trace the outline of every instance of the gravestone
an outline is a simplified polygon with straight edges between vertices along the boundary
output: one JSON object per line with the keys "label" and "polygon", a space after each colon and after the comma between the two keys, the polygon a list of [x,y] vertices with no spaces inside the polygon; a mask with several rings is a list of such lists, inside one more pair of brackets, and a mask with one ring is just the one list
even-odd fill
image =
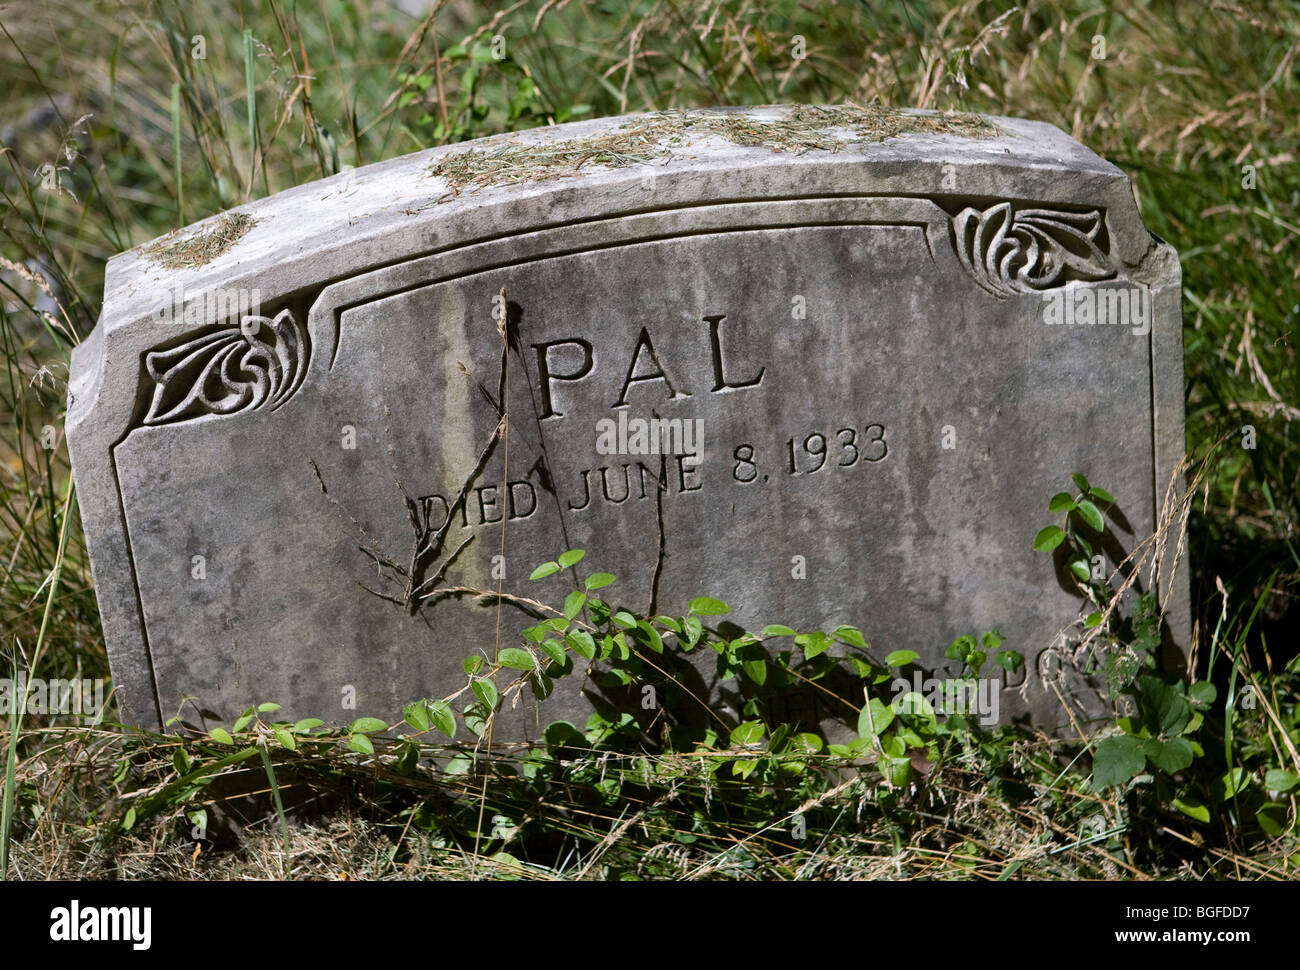
{"label": "gravestone", "polygon": [[[1024,712],[1049,727],[1066,721],[1048,662],[1079,628],[1081,597],[1051,558],[1032,549],[1049,500],[1079,471],[1114,495],[1105,574],[1152,533],[1183,450],[1180,272],[1174,250],[1144,230],[1125,174],[1049,124],[861,109],[767,108],[635,116],[564,125],[414,154],[299,186],[116,257],[108,264],[102,320],[73,357],[67,429],[110,660],[128,718],[154,728],[180,713],[190,723],[227,723],[251,703],[278,701],[287,715],[345,722],[362,713],[398,720],[403,704],[464,687],[463,658],[513,644],[532,619],[523,604],[468,593],[495,589],[560,604],[573,574],[615,573],[610,601],[634,610],[681,613],[695,595],[726,600],[728,628],[857,626],[877,658],[908,648],[934,669],[955,637],[996,628],[1026,658],[1025,683],[1000,685],[1005,718]],[[593,702],[641,714],[638,685],[612,691],[573,675],[539,706],[527,693],[496,735],[529,739],[554,718],[582,723]],[[1134,586],[1159,593],[1173,644],[1187,642],[1186,583],[1166,551]],[[576,570],[530,584],[533,566],[573,548],[587,550]],[[735,714],[735,682],[712,683],[706,661],[695,686]],[[1065,681],[1069,700],[1085,711],[1084,681]]]}

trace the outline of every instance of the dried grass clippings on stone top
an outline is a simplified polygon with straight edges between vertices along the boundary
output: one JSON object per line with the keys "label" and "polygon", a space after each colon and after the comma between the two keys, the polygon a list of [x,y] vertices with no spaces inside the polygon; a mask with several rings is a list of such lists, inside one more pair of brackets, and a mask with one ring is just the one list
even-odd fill
{"label": "dried grass clippings on stone top", "polygon": [[492,149],[476,149],[448,154],[431,166],[431,174],[445,179],[453,195],[464,189],[548,180],[574,175],[592,164],[614,169],[664,158],[688,136],[718,136],[742,147],[766,147],[775,152],[837,151],[858,141],[879,141],[908,134],[946,134],[974,138],[995,136],[1003,131],[979,115],[952,113],[917,114],[875,104],[864,106],[850,104],[834,106],[790,106],[782,119],[764,120],[736,112],[672,110],[649,115],[606,134],[537,146],[511,142]]}
{"label": "dried grass clippings on stone top", "polygon": [[213,227],[179,240],[169,241],[167,237],[144,252],[165,269],[193,268],[210,262],[231,249],[256,223],[257,219],[244,213],[227,213],[222,215]]}

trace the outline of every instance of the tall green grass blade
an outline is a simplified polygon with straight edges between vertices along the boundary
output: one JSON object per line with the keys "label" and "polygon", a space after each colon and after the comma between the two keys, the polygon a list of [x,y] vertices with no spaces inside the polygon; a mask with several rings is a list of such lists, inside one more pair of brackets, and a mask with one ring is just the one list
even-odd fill
{"label": "tall green grass blade", "polygon": [[258,168],[262,169],[264,188],[268,187],[264,161],[260,157],[260,141],[258,125],[254,70],[255,52],[251,29],[245,29],[243,36],[244,42],[245,83],[247,123],[251,149],[248,191],[250,195]]}
{"label": "tall green grass blade", "polygon": [[[6,754],[5,786],[3,804],[0,810],[0,880],[7,880],[12,821],[16,782],[16,754],[23,713],[27,705],[27,686],[21,697],[11,694],[10,729],[8,750]],[[53,570],[49,579],[49,589],[31,667],[32,675],[36,675],[45,646],[51,613],[58,589],[66,548],[73,496],[73,480],[69,475],[62,511],[62,520]],[[17,682],[16,655],[11,661],[15,686]]]}
{"label": "tall green grass blade", "polygon": [[180,97],[180,81],[172,84],[170,109],[172,125],[174,169],[177,197],[178,228],[186,225],[184,206],[183,176],[182,171]]}
{"label": "tall green grass blade", "polygon": [[[8,879],[8,865],[13,811],[15,798],[14,791],[17,780],[16,773],[16,755],[20,723],[19,708],[23,706],[11,693],[11,705],[9,715],[8,745],[6,753],[3,804],[0,814],[0,882]],[[11,660],[12,684],[16,685],[18,681],[16,655]]]}
{"label": "tall green grass blade", "polygon": [[269,754],[265,745],[258,745],[262,761],[270,785],[282,836],[284,857],[283,862],[285,880],[291,877],[290,852],[290,840],[286,817],[276,776]]}

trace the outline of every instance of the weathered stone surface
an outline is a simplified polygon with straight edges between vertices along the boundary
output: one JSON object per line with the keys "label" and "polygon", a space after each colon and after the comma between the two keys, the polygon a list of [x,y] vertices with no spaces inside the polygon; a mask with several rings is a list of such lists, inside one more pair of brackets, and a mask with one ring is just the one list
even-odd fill
{"label": "weathered stone surface", "polygon": [[[1005,709],[1029,710],[1049,726],[1065,720],[1056,696],[1038,683],[1040,655],[1078,615],[1080,601],[1031,547],[1051,496],[1078,470],[1116,496],[1107,569],[1149,533],[1183,447],[1180,276],[1175,253],[1143,228],[1125,175],[1050,125],[997,118],[995,135],[913,133],[800,154],[734,144],[710,130],[689,131],[660,158],[499,185],[471,181],[457,194],[430,166],[471,149],[559,145],[616,134],[626,119],[607,119],[420,153],[329,178],[247,205],[233,244],[193,245],[217,220],[110,261],[101,323],[74,357],[67,429],[112,667],[130,718],[154,726],[178,713],[227,721],[250,704],[274,699],[293,717],[397,716],[403,703],[461,687],[465,654],[495,647],[496,609],[462,595],[420,599],[419,585],[496,589],[492,558],[504,550],[505,590],[562,601],[563,579],[526,583],[530,568],[570,547],[588,551],[580,570],[618,575],[614,601],[671,612],[702,593],[726,599],[739,626],[860,627],[877,656],[912,648],[936,668],[953,638],[995,627],[1029,659],[1029,685],[1005,690]],[[600,421],[674,419],[701,433],[702,455],[601,454]],[[538,711],[519,708],[497,736],[535,736],[552,718],[583,719],[581,687],[631,711],[640,693],[605,693],[575,677]],[[1159,586],[1174,642],[1187,638],[1184,580],[1163,563]],[[499,387],[509,404],[509,436],[474,473],[496,426]],[[466,480],[470,485],[436,558],[422,554]],[[497,308],[504,289],[512,346],[503,382]],[[528,617],[506,605],[501,638],[511,644]],[[1114,318],[1122,293],[1131,316],[1108,324],[1082,322],[1085,309]],[[755,124],[782,118],[779,108],[746,112]],[[442,578],[437,565],[469,539]],[[214,291],[237,299],[212,313]],[[1074,323],[1048,324],[1068,304]]]}

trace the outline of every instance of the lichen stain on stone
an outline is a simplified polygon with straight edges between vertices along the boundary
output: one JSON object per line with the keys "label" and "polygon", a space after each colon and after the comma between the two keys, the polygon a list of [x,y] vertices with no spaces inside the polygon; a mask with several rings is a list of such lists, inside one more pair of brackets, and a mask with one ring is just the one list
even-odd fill
{"label": "lichen stain on stone", "polygon": [[[875,104],[864,106],[848,104],[835,106],[790,106],[781,120],[760,120],[735,112],[670,110],[634,120],[607,134],[540,145],[508,144],[489,149],[474,149],[445,155],[430,167],[430,174],[446,179],[453,196],[465,188],[541,181],[574,175],[588,165],[617,168],[664,159],[690,135],[718,136],[742,147],[766,147],[775,152],[837,151],[860,141],[877,141],[908,134],[943,134],[974,138],[997,136],[1006,132],[979,115],[955,113],[913,114]],[[836,129],[853,133],[848,138],[835,134]]]}
{"label": "lichen stain on stone", "polygon": [[210,262],[231,249],[258,221],[245,213],[228,213],[223,214],[212,228],[194,234],[181,240],[169,241],[170,235],[145,250],[145,255],[153,259],[166,269],[194,268]]}

